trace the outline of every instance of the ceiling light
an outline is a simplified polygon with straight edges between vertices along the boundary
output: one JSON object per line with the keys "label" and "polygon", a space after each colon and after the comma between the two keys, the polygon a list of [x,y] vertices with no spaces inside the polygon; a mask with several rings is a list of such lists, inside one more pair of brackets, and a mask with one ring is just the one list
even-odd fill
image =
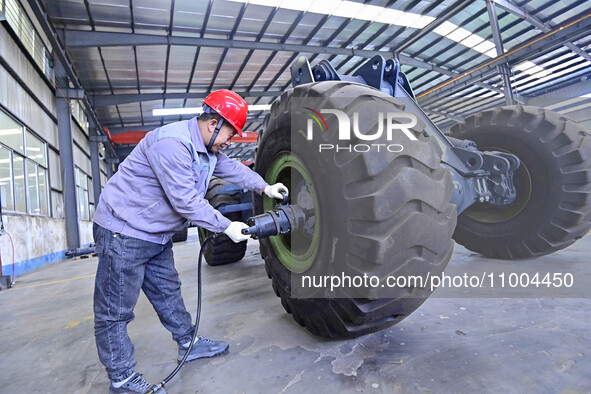
{"label": "ceiling light", "polygon": [[[419,14],[397,10],[395,9],[383,8],[382,12],[378,13],[374,20],[374,21],[386,24],[409,27],[419,29],[423,28],[434,20],[435,18],[428,16],[423,16]],[[358,18],[358,15],[353,17]]]}
{"label": "ceiling light", "polygon": [[357,15],[357,19],[368,20],[373,21],[384,9],[385,8],[371,5],[367,5],[361,9]]}
{"label": "ceiling light", "polygon": [[470,35],[460,42],[460,44],[465,46],[469,48],[472,48],[477,45],[483,42],[485,40],[479,36],[474,34],[470,34]]}
{"label": "ceiling light", "polygon": [[491,58],[495,58],[498,54],[496,48],[494,48],[488,51],[483,53],[484,55],[489,57]]}
{"label": "ceiling light", "polygon": [[541,77],[549,75],[550,73],[549,71],[541,67],[530,61],[525,61],[513,67],[516,69],[525,72],[528,74],[532,75],[536,74],[537,77]]}
{"label": "ceiling light", "polygon": [[493,49],[495,49],[495,44],[489,41],[484,41],[480,44],[479,44],[472,48],[473,49],[483,54]]}
{"label": "ceiling light", "polygon": [[316,13],[320,14],[329,15],[333,14],[333,13],[342,2],[339,0],[317,0],[308,8],[308,12]]}
{"label": "ceiling light", "polygon": [[263,6],[267,6],[282,9],[287,9],[320,14],[325,15],[331,15],[359,20],[365,20],[373,22],[378,22],[390,25],[394,25],[422,29],[436,19],[434,17],[377,6],[371,5],[365,5],[361,3],[353,1],[329,0],[304,0],[300,1],[294,0],[284,0],[280,2],[273,0],[230,0],[228,1]]}
{"label": "ceiling light", "polygon": [[459,43],[463,40],[472,35],[470,32],[465,29],[461,28],[458,28],[446,36],[447,38]]}
{"label": "ceiling light", "polygon": [[276,7],[277,5],[277,1],[275,0],[251,0],[253,1],[248,1],[248,3],[263,6]]}
{"label": "ceiling light", "polygon": [[521,71],[526,71],[536,65],[532,62],[526,61],[524,62],[523,62],[514,66],[514,68]]}
{"label": "ceiling light", "polygon": [[313,0],[283,0],[280,5],[279,8],[285,9],[289,9],[299,11],[307,11],[312,3],[315,1]]}
{"label": "ceiling light", "polygon": [[348,17],[351,15],[358,15],[359,13],[365,6],[364,4],[347,1],[345,2],[341,2],[337,7],[332,13],[332,15],[337,16],[344,17]]}
{"label": "ceiling light", "polygon": [[417,20],[413,22],[416,26],[420,26],[421,27],[416,27],[421,29],[432,23],[436,18],[431,17],[429,16],[423,15]]}
{"label": "ceiling light", "polygon": [[[203,113],[202,107],[188,107],[184,108],[172,108],[152,109],[152,116],[161,116],[184,115],[195,115]],[[254,111],[269,111],[271,107],[270,103],[266,105],[252,105],[248,106],[249,112]]]}
{"label": "ceiling light", "polygon": [[[392,25],[422,29],[434,21],[435,17],[384,7],[346,0],[284,0],[280,1],[274,0],[227,0],[233,2],[293,10],[360,20],[383,23],[388,25]],[[474,50],[488,57],[493,58],[497,57],[495,44],[449,21],[445,21],[433,29],[433,33],[443,36],[461,45]],[[543,69],[521,70],[530,74],[540,73]]]}
{"label": "ceiling light", "polygon": [[263,105],[249,105],[248,108],[249,112],[252,111],[266,111],[271,109],[271,104],[267,104]]}
{"label": "ceiling light", "polygon": [[[547,70],[548,75],[537,79],[537,75],[531,76],[525,79],[528,81],[533,81],[523,85],[518,85],[518,89],[523,90],[542,83],[549,80],[555,79],[563,75],[572,73],[578,69],[582,68],[587,67],[587,63],[583,62],[568,68],[561,71],[556,71],[566,64],[559,64],[552,67]],[[579,60],[575,59],[573,60],[576,62]]]}
{"label": "ceiling light", "polygon": [[195,114],[199,114],[203,113],[202,107],[187,107],[185,108],[169,108],[153,109],[152,114],[154,116],[165,116],[178,115]]}
{"label": "ceiling light", "polygon": [[445,36],[450,33],[458,27],[458,26],[450,22],[446,21],[440,25],[436,27],[433,31],[438,34],[442,36]]}

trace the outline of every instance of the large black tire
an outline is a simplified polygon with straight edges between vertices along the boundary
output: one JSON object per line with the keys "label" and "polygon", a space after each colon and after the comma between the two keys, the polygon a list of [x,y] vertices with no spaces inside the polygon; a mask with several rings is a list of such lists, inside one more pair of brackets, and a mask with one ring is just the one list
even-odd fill
{"label": "large black tire", "polygon": [[[321,82],[299,86],[286,92],[273,103],[257,153],[254,169],[269,182],[282,181],[289,187],[293,204],[298,202],[295,180],[285,171],[280,173],[279,179],[273,179],[277,161],[286,156],[298,161],[309,177],[306,185],[311,191],[320,217],[313,232],[320,239],[312,250],[312,265],[304,269],[291,269],[281,260],[280,237],[260,240],[260,250],[273,287],[284,308],[300,324],[314,334],[330,338],[353,337],[381,330],[402,320],[422,304],[431,293],[430,289],[415,287],[391,289],[386,299],[379,295],[362,297],[345,288],[333,297],[320,290],[311,298],[292,297],[292,279],[299,281],[302,275],[324,275],[336,261],[347,266],[349,273],[383,276],[436,275],[444,270],[453,252],[452,235],[456,221],[455,205],[450,204],[452,185],[450,173],[439,165],[442,152],[436,143],[422,133],[423,122],[412,131],[419,141],[411,142],[399,132],[391,142],[405,145],[402,153],[363,154],[345,152],[317,152],[299,129],[292,129],[290,104],[301,98],[319,98],[318,108],[339,108],[349,114],[357,112],[362,116],[371,116],[372,121],[360,121],[361,133],[368,133],[378,127],[377,112],[403,111],[403,103],[373,88],[348,82]],[[327,117],[329,128],[321,133],[322,142],[338,143],[335,116]],[[255,198],[255,212],[261,213],[268,209],[269,203],[261,197]]]}
{"label": "large black tire", "polygon": [[468,118],[464,123],[455,125],[450,131],[453,137],[475,141],[480,150],[494,150],[512,153],[519,157],[521,165],[514,175],[514,181],[518,197],[509,207],[497,208],[487,204],[475,204],[459,216],[454,238],[460,244],[471,250],[493,258],[508,259],[528,258],[547,254],[569,246],[588,232],[591,226],[591,137],[580,125],[558,114],[537,107],[525,106],[506,106],[500,108],[488,110]]}
{"label": "large black tire", "polygon": [[[235,243],[225,234],[220,234],[205,245],[203,254],[207,263],[212,266],[224,265],[239,261],[244,257],[247,246],[247,241]],[[214,208],[218,209],[226,205],[236,204],[240,204],[240,197],[239,193],[227,194],[216,194],[217,190],[228,182],[216,177],[212,177],[205,197]],[[242,217],[241,212],[231,212],[223,215],[232,221],[241,221]],[[202,244],[208,236],[213,234],[204,228],[199,228],[198,235]]]}

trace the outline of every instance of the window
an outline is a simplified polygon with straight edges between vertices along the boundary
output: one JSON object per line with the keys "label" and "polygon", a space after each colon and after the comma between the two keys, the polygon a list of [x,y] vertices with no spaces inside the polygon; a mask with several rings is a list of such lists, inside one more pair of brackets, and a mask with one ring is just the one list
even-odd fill
{"label": "window", "polygon": [[10,150],[0,146],[0,196],[2,203],[2,209],[7,210],[14,211],[14,195],[12,173],[12,153]]}
{"label": "window", "polygon": [[53,68],[49,67],[50,59],[49,52],[35,28],[24,10],[17,0],[0,0],[0,8],[5,14],[6,20],[20,40],[23,45],[32,57],[41,70],[51,82],[53,79]]}
{"label": "window", "polygon": [[87,136],[89,135],[88,122],[86,115],[82,107],[77,100],[71,100],[70,105],[71,113],[74,118],[83,131],[85,132]]}
{"label": "window", "polygon": [[45,143],[33,135],[31,132],[27,131],[26,136],[26,154],[28,158],[43,166],[46,166],[46,160]]}
{"label": "window", "polygon": [[2,209],[9,211],[49,216],[46,144],[25,128],[2,111],[0,111],[0,195],[2,199]]}
{"label": "window", "polygon": [[0,112],[0,141],[4,144],[9,148],[22,154],[24,154],[23,133],[23,127],[1,111]]}
{"label": "window", "polygon": [[89,176],[81,170],[77,166],[75,175],[76,179],[76,187],[78,207],[78,215],[80,220],[90,220],[91,214],[90,214],[88,186],[89,182]]}
{"label": "window", "polygon": [[25,140],[27,178],[29,201],[29,212],[33,214],[48,215],[47,181],[46,178],[46,160],[45,143],[39,139],[27,130],[25,136]]}
{"label": "window", "polygon": [[21,156],[13,154],[14,171],[13,173],[14,177],[14,181],[15,197],[16,207],[15,211],[25,213],[27,213],[26,196],[25,177],[24,164],[24,160]]}

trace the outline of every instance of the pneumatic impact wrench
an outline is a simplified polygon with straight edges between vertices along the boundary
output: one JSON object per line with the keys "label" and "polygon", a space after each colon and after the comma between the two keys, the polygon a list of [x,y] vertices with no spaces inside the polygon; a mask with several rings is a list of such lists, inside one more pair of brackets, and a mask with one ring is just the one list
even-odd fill
{"label": "pneumatic impact wrench", "polygon": [[298,206],[289,204],[288,195],[282,192],[282,198],[279,204],[276,205],[274,209],[262,214],[251,217],[246,221],[249,227],[242,230],[242,234],[251,234],[253,239],[259,239],[281,234],[285,234],[303,227],[307,218],[307,212]]}

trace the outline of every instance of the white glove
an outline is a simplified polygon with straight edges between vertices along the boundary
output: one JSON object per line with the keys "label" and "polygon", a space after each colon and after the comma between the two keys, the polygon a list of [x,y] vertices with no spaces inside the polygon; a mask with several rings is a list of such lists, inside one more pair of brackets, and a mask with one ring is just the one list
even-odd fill
{"label": "white glove", "polygon": [[237,243],[248,240],[251,236],[247,234],[242,234],[241,230],[249,226],[242,222],[234,221],[222,232],[225,234],[234,242]]}
{"label": "white glove", "polygon": [[289,193],[288,188],[281,183],[277,183],[272,185],[267,185],[264,190],[264,193],[271,198],[280,199],[284,198],[283,197],[280,192],[282,191],[287,194]]}

